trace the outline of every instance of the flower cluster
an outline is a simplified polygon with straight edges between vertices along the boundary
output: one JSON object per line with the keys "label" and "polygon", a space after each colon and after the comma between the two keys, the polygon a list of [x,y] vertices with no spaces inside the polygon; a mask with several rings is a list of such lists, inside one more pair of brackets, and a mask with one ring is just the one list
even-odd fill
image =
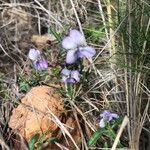
{"label": "flower cluster", "polygon": [[108,123],[113,120],[116,119],[120,118],[119,117],[116,113],[112,113],[106,110],[104,111],[99,115],[102,117],[102,118],[99,123],[99,127],[102,128],[104,128],[106,123]]}
{"label": "flower cluster", "polygon": [[80,81],[79,75],[79,71],[77,70],[69,70],[65,68],[66,69],[63,69],[61,73],[62,73],[62,81],[65,83],[76,83]]}
{"label": "flower cluster", "polygon": [[48,64],[47,60],[43,59],[41,55],[41,52],[37,49],[30,49],[28,54],[29,60],[30,58],[33,62],[33,65],[36,70],[44,70],[48,68]]}
{"label": "flower cluster", "polygon": [[67,64],[71,64],[75,63],[78,58],[82,58],[85,57],[89,58],[93,57],[96,53],[95,49],[91,47],[86,45],[86,41],[84,35],[77,30],[73,29],[75,30],[71,30],[68,36],[63,39],[62,43],[62,47],[67,50],[68,50],[66,58],[66,62]]}
{"label": "flower cluster", "polygon": [[[76,62],[79,58],[83,58],[84,57],[89,58],[93,57],[96,53],[95,49],[89,46],[87,46],[85,38],[83,34],[77,30],[73,29],[74,30],[70,30],[69,35],[64,38],[62,42],[62,47],[67,50],[66,63],[68,64],[72,64]],[[79,76],[79,70],[72,70],[72,71],[67,69],[63,69],[62,72],[62,81],[66,83],[76,83],[80,81]]]}

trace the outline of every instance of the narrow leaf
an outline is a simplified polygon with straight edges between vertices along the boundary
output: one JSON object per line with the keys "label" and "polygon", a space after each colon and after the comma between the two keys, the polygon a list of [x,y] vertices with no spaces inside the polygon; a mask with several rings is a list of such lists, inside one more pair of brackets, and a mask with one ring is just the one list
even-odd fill
{"label": "narrow leaf", "polygon": [[89,141],[88,144],[90,146],[94,145],[97,141],[100,137],[101,139],[102,133],[103,135],[104,130],[98,129],[92,136]]}
{"label": "narrow leaf", "polygon": [[29,146],[29,150],[34,150],[34,146],[35,144],[39,138],[39,134],[35,134],[31,139],[28,144]]}

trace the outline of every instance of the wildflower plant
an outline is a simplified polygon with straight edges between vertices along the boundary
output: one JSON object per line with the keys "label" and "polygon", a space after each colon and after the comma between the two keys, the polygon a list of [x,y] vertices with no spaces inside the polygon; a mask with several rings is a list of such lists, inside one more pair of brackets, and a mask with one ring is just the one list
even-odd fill
{"label": "wildflower plant", "polygon": [[48,61],[43,58],[40,51],[37,49],[33,49],[33,48],[29,50],[28,57],[31,61],[32,59],[33,65],[33,66],[36,70],[41,71],[42,70],[46,70],[48,67]]}
{"label": "wildflower plant", "polygon": [[103,111],[100,115],[102,118],[99,123],[99,127],[102,128],[104,128],[106,125],[106,123],[109,123],[115,119],[118,119],[119,118],[118,114],[109,112],[110,111],[104,110],[106,111]]}
{"label": "wildflower plant", "polygon": [[69,70],[65,68],[61,71],[62,77],[62,82],[67,83],[78,83],[80,80],[79,74],[80,75],[78,70]]}
{"label": "wildflower plant", "polygon": [[[99,127],[94,133],[90,139],[89,142],[89,146],[91,146],[95,144],[96,144],[97,140],[101,138],[102,136],[106,136],[110,138],[111,140],[115,140],[116,136],[116,133],[115,128],[118,127],[122,120],[120,119],[119,121],[119,115],[115,113],[113,113],[107,110],[104,110],[100,115],[101,118],[99,122]],[[123,147],[121,146],[123,145],[119,144],[120,147]],[[106,142],[105,144],[107,144]]]}
{"label": "wildflower plant", "polygon": [[18,79],[19,91],[25,93],[29,91],[32,87],[39,85],[39,84],[41,81],[44,82],[48,81],[50,79],[49,74],[47,71],[44,71],[40,72],[42,71],[31,70],[30,74],[27,74],[23,72],[19,74],[18,75]]}
{"label": "wildflower plant", "polygon": [[[65,37],[62,41],[62,47],[67,50],[66,59],[66,64],[71,65],[72,65],[72,68],[70,69],[64,68],[61,72],[62,78],[62,82],[65,84],[66,90],[67,91],[70,93],[69,91],[72,91],[72,86],[69,86],[76,83],[78,83],[81,81],[80,79],[82,75],[82,71],[83,65],[80,59],[85,57],[86,58],[92,58],[96,53],[95,49],[94,48],[87,45],[85,37],[81,32],[75,29],[71,30],[70,29],[69,35]],[[71,92],[71,96],[72,95],[74,94]],[[77,67],[78,69],[73,69]],[[74,67],[75,65],[76,67]]]}
{"label": "wildflower plant", "polygon": [[30,70],[32,71],[28,74],[24,73],[20,73],[18,76],[18,81],[21,93],[22,92],[26,92],[30,90],[31,88],[32,87],[38,85],[40,81],[44,79],[46,82],[47,77],[45,76],[48,76],[48,72],[47,71],[43,71],[43,70],[47,70],[48,66],[48,61],[43,57],[41,52],[37,49],[31,48],[30,50],[29,48],[28,56],[27,54],[28,58],[32,61],[33,66],[35,70]]}
{"label": "wildflower plant", "polygon": [[70,30],[70,32],[68,36],[63,39],[62,43],[62,47],[67,50],[66,63],[68,64],[72,64],[76,62],[78,60],[76,59],[82,58],[84,57],[89,58],[93,57],[96,53],[95,49],[93,47],[87,46],[86,41],[84,35],[77,30],[73,29],[75,30]]}

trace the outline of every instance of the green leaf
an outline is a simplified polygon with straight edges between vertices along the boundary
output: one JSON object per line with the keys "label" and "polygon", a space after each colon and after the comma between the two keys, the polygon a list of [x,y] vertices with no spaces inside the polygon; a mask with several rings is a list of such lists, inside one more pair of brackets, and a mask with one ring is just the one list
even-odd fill
{"label": "green leaf", "polygon": [[102,134],[103,136],[104,130],[100,129],[98,129],[92,136],[89,141],[88,144],[90,146],[94,145],[97,141],[100,137],[101,139]]}
{"label": "green leaf", "polygon": [[52,137],[48,139],[47,142],[49,143],[53,143],[58,141],[60,140],[56,137]]}
{"label": "green leaf", "polygon": [[30,87],[28,83],[23,83],[25,82],[21,83],[20,84],[20,91],[25,92],[29,91]]}
{"label": "green leaf", "polygon": [[60,73],[60,68],[52,68],[52,72],[53,76],[58,76]]}
{"label": "green leaf", "polygon": [[59,139],[55,137],[51,137],[44,142],[39,143],[38,147],[37,145],[38,149],[36,150],[40,150],[44,148],[42,147],[45,147],[49,145],[49,143],[53,143],[59,141]]}
{"label": "green leaf", "polygon": [[34,135],[28,143],[29,147],[29,150],[34,150],[34,146],[35,144],[38,140],[40,135],[38,133]]}
{"label": "green leaf", "polygon": [[105,142],[103,148],[104,146],[105,150],[108,150],[108,144],[109,143]]}
{"label": "green leaf", "polygon": [[54,35],[58,42],[62,41],[61,40],[60,34],[56,32],[58,31],[54,30],[56,29],[50,28],[48,29],[48,33],[50,33]]}
{"label": "green leaf", "polygon": [[117,127],[122,123],[123,119],[124,118],[119,117],[121,118],[115,120],[112,124],[111,128],[113,129]]}
{"label": "green leaf", "polygon": [[74,93],[73,86],[72,84],[68,84],[67,90],[67,94],[68,94],[70,98],[72,98]]}

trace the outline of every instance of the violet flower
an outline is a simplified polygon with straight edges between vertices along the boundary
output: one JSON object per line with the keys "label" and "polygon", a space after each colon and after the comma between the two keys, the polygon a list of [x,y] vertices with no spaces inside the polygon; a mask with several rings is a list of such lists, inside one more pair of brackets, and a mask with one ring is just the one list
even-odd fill
{"label": "violet flower", "polygon": [[75,30],[70,30],[69,36],[65,37],[62,42],[62,47],[68,50],[66,58],[66,63],[71,64],[73,64],[78,58],[82,58],[84,57],[89,58],[93,57],[96,53],[95,49],[89,46],[87,46],[85,38],[83,34],[77,30],[73,29]]}
{"label": "violet flower", "polygon": [[37,70],[41,71],[42,70],[46,70],[48,68],[48,64],[47,60],[43,59],[39,60],[38,60],[33,63],[34,64],[34,68]]}
{"label": "violet flower", "polygon": [[99,115],[102,117],[102,118],[99,123],[99,127],[102,128],[104,128],[106,123],[111,121],[115,119],[118,119],[119,117],[116,113],[112,113],[106,110],[104,111],[102,111],[104,112]]}
{"label": "violet flower", "polygon": [[80,80],[79,75],[80,75],[78,70],[69,70],[65,68],[65,70],[64,68],[61,72],[62,76],[62,82],[67,83],[78,83]]}
{"label": "violet flower", "polygon": [[37,61],[41,56],[41,54],[39,50],[35,49],[30,49],[28,55],[29,59],[31,59],[33,61]]}
{"label": "violet flower", "polygon": [[48,68],[48,64],[47,60],[43,59],[42,60],[41,52],[39,50],[35,49],[30,49],[28,54],[29,60],[30,58],[33,62],[33,65],[35,69],[40,71],[41,70],[46,70]]}

